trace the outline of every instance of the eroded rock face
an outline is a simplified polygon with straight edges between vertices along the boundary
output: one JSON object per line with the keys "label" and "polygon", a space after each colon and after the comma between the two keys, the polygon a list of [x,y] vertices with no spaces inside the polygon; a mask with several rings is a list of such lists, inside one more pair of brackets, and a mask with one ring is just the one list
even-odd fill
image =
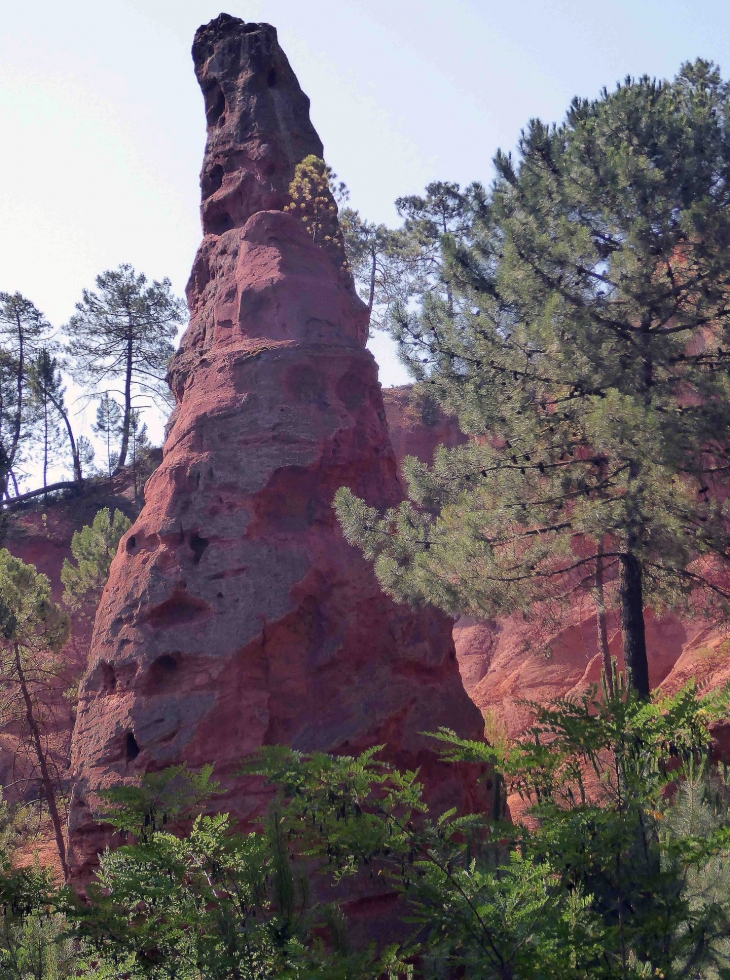
{"label": "eroded rock face", "polygon": [[[80,494],[69,495],[64,499],[38,500],[7,512],[2,544],[10,553],[48,577],[54,601],[61,602],[64,590],[60,579],[64,559],[72,559],[71,544],[74,533],[92,522],[98,511],[104,507],[120,510],[132,520],[139,512],[141,506],[135,498],[130,471],[126,470],[109,481],[89,481]],[[52,769],[57,773],[65,793],[70,785],[69,760],[71,737],[75,714],[73,702],[68,696],[69,690],[76,686],[86,667],[97,599],[91,594],[80,605],[70,609],[71,635],[59,659],[53,658],[52,672],[43,695],[44,709],[43,723],[44,739]],[[22,799],[37,800],[39,785],[37,767],[28,751],[27,736],[19,718],[5,718],[0,735],[0,781],[4,799],[13,804]],[[56,875],[62,873],[56,842],[50,827],[38,837],[27,842],[13,857],[19,865],[33,865],[37,857],[42,867],[52,867]]]}
{"label": "eroded rock face", "polygon": [[[526,702],[549,704],[559,697],[580,695],[591,685],[601,686],[602,663],[598,649],[595,611],[590,601],[576,603],[563,613],[559,624],[541,627],[516,615],[484,623],[464,617],[455,624],[454,638],[464,684],[472,699],[492,722],[513,737],[520,735],[532,724],[534,713]],[[701,625],[683,620],[676,616],[655,617],[650,609],[645,614],[650,681],[652,687],[664,685],[688,650],[693,649],[702,630]],[[612,611],[608,618],[609,650],[622,671],[623,661],[618,614]]]}
{"label": "eroded rock face", "polygon": [[330,502],[342,484],[381,509],[393,505],[402,495],[374,360],[365,347],[368,314],[348,281],[293,217],[281,211],[297,159],[322,148],[308,118],[308,103],[278,45],[274,29],[222,16],[197,32],[193,50],[197,75],[205,95],[209,135],[202,175],[204,232],[188,288],[191,322],[169,374],[177,404],[166,439],[162,463],[146,486],[144,510],[121,543],[96,619],[88,670],[82,685],[73,749],[74,787],[70,823],[70,860],[78,879],[87,875],[109,834],[93,820],[98,790],[183,760],[194,767],[210,761],[230,792],[219,805],[244,819],[260,811],[265,799],[259,786],[236,775],[241,759],[263,744],[285,743],[301,750],[324,749],[351,753],[385,742],[391,760],[420,768],[435,805],[469,807],[477,801],[475,774],[441,766],[423,732],[444,724],[471,738],[481,736],[482,718],[463,690],[451,637],[451,621],[434,611],[415,612],[384,597],[369,566],[341,535]]}
{"label": "eroded rock face", "polygon": [[445,414],[435,400],[420,392],[412,384],[383,389],[383,397],[391,443],[399,463],[407,456],[414,456],[424,463],[431,464],[436,450],[440,445],[450,449],[463,444],[469,439],[459,428],[456,416]]}
{"label": "eroded rock face", "polygon": [[323,158],[323,145],[309,119],[309,99],[302,91],[285,55],[278,43],[275,27],[265,24],[247,24],[225,13],[196,31],[192,52],[195,71],[204,97],[207,127],[207,142],[201,176],[201,216],[204,234],[218,235],[233,228],[241,228],[252,214],[267,210],[281,210],[288,200],[288,189],[296,164],[309,154]]}

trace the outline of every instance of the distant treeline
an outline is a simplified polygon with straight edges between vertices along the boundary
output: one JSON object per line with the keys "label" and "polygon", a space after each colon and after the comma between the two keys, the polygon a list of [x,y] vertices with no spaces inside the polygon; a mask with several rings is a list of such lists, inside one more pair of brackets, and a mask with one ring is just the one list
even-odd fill
{"label": "distant treeline", "polygon": [[[164,372],[174,349],[172,341],[184,316],[184,303],[172,294],[169,279],[150,282],[128,264],[98,275],[95,290],[84,290],[73,317],[59,330],[55,329],[33,302],[19,293],[0,293],[0,489],[4,503],[54,489],[80,485],[85,478],[104,472],[110,476],[130,464],[135,476],[135,490],[149,464],[149,441],[141,413],[149,405],[165,406],[170,400]],[[82,401],[97,403],[94,431],[100,438],[105,451],[100,468],[94,465],[95,450],[89,438],[77,430],[63,383],[66,373],[82,388]],[[19,481],[30,465],[34,472],[40,469],[41,487],[22,492]],[[48,478],[51,467],[65,464],[69,479],[49,486]]]}

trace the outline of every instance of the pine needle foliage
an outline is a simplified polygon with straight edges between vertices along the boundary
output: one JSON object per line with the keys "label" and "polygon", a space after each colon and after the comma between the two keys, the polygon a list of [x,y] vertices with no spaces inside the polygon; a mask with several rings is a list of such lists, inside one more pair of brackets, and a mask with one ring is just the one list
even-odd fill
{"label": "pine needle foliage", "polygon": [[49,745],[49,732],[53,727],[53,704],[58,697],[65,666],[59,655],[69,636],[70,627],[68,615],[51,597],[50,581],[32,565],[24,563],[4,549],[0,549],[0,723],[3,727],[20,728],[21,742],[31,763],[29,782],[36,784],[49,810],[62,870],[67,873],[64,835],[58,803],[60,780]]}
{"label": "pine needle foliage", "polygon": [[148,281],[146,276],[126,263],[113,270],[108,270],[96,277],[96,290],[83,290],[82,297],[67,325],[69,362],[74,378],[88,389],[102,389],[109,393],[111,384],[118,382],[122,401],[121,440],[115,464],[117,472],[125,465],[129,446],[131,418],[135,404],[149,399],[162,406],[169,406],[170,394],[165,378],[168,362],[174,351],[172,340],[184,318],[185,304],[172,294],[170,279]]}
{"label": "pine needle foliage", "polygon": [[63,385],[60,365],[57,357],[53,356],[50,350],[44,347],[30,363],[28,374],[31,395],[37,407],[38,420],[41,425],[43,453],[43,487],[47,485],[48,464],[54,459],[57,452],[58,431],[60,423],[63,424],[69,444],[72,462],[73,478],[80,485],[83,479],[82,460],[79,444],[74,434],[65,400],[65,389]]}
{"label": "pine needle foliage", "polygon": [[19,466],[26,460],[28,443],[32,435],[32,428],[37,419],[29,384],[29,367],[41,348],[49,343],[52,328],[41,311],[29,300],[21,294],[0,292],[0,485],[6,494],[9,480],[13,482],[17,493],[17,479]]}
{"label": "pine needle foliage", "polygon": [[105,449],[107,473],[110,479],[115,474],[119,459],[119,453],[117,449],[118,440],[122,435],[122,411],[119,405],[108,392],[104,392],[100,398],[97,407],[95,424],[91,425],[94,433],[102,439]]}
{"label": "pine needle foliage", "polygon": [[484,616],[524,609],[544,600],[566,600],[594,590],[597,572],[618,578],[626,659],[638,689],[649,694],[642,610],[648,602],[660,610],[696,600],[711,614],[725,614],[729,596],[725,581],[730,548],[726,506],[718,489],[729,468],[730,390],[730,92],[714,65],[701,61],[685,65],[672,83],[633,78],[593,101],[576,99],[560,127],[533,120],[522,134],[516,159],[500,152],[495,159],[497,178],[488,192],[475,184],[468,192],[474,226],[461,244],[444,236],[450,285],[463,299],[454,311],[443,297],[427,295],[418,310],[403,310],[395,331],[405,360],[474,438],[471,445],[439,454],[432,469],[408,461],[409,502],[381,518],[342,490],[337,508],[347,536],[374,559],[382,585],[399,600],[433,602],[451,612],[468,611]]}
{"label": "pine needle foliage", "polygon": [[389,311],[396,302],[406,303],[409,297],[408,278],[404,272],[412,253],[407,236],[400,230],[389,229],[386,225],[368,222],[354,209],[347,207],[340,210],[339,217],[348,263],[359,294],[368,307],[371,329],[386,329],[389,323]]}
{"label": "pine needle foliage", "polygon": [[81,530],[74,532],[71,543],[72,560],[64,559],[61,572],[61,580],[64,587],[63,602],[71,608],[77,608],[90,597],[99,597],[108,577],[110,565],[117,551],[119,541],[131,525],[131,521],[118,509],[112,514],[109,508],[103,508],[97,512],[91,525],[84,526]]}

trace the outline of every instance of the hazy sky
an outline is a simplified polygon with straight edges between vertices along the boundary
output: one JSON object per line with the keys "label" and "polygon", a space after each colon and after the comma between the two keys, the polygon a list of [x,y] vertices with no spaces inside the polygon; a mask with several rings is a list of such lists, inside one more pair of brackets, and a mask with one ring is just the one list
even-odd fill
{"label": "hazy sky", "polygon": [[[31,4],[0,0],[0,217],[0,290],[23,291],[59,326],[68,318],[83,286],[92,286],[96,273],[127,260],[154,278],[168,275],[181,293],[200,237],[198,175],[204,144],[204,114],[189,52],[195,28],[225,10],[246,20],[271,22],[312,104],[312,116],[330,163],[351,188],[351,202],[370,219],[395,221],[394,197],[419,191],[430,179],[489,181],[494,150],[513,148],[520,130],[532,115],[559,121],[574,94],[592,97],[629,73],[673,77],[682,61],[702,56],[716,61],[730,76],[730,4],[725,0],[448,0],[231,0],[221,9],[221,0],[36,0]],[[406,377],[382,341],[376,348],[383,384],[402,383]]]}

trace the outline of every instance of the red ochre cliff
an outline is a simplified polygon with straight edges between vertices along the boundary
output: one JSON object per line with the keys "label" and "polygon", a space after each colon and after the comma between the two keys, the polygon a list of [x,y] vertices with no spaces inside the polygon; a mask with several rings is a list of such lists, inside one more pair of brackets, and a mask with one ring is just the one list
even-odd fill
{"label": "red ochre cliff", "polygon": [[[34,566],[49,579],[54,600],[62,601],[61,571],[64,559],[71,558],[70,546],[74,532],[91,523],[101,508],[118,509],[132,519],[141,508],[135,497],[129,473],[125,471],[112,480],[90,479],[81,493],[68,493],[60,500],[56,494],[44,502],[40,497],[32,503],[14,505],[3,515],[0,544],[21,560]],[[46,680],[42,701],[43,731],[51,769],[59,776],[65,795],[69,787],[69,752],[75,709],[69,694],[77,684],[86,666],[96,604],[92,596],[71,611],[71,637]],[[38,798],[39,788],[37,765],[22,724],[11,715],[5,722],[0,733],[0,782],[4,799],[12,803],[20,799],[33,800]],[[30,834],[14,857],[15,861],[31,864],[37,858],[43,866],[51,866],[61,873],[56,845],[50,828],[41,822]]]}
{"label": "red ochre cliff", "polygon": [[453,448],[466,442],[468,438],[460,430],[456,417],[446,415],[428,394],[411,385],[383,389],[383,397],[391,444],[399,463],[407,456],[414,456],[424,463],[431,464],[438,446]]}
{"label": "red ochre cliff", "polygon": [[191,322],[169,372],[176,403],[160,465],[146,486],[144,510],[122,541],[97,613],[87,671],[81,687],[72,758],[74,782],[70,821],[70,860],[77,876],[86,874],[109,836],[94,818],[98,790],[177,762],[215,763],[215,776],[230,788],[222,805],[244,819],[260,811],[264,800],[255,785],[236,775],[241,759],[263,744],[285,743],[301,750],[325,749],[350,753],[384,742],[390,758],[403,766],[418,766],[435,805],[469,807],[476,802],[475,774],[441,766],[423,732],[445,724],[468,737],[481,735],[481,716],[463,690],[451,636],[451,621],[433,610],[414,611],[383,596],[368,565],[341,535],[330,504],[336,490],[345,484],[378,508],[390,507],[402,494],[374,360],[365,349],[367,314],[349,282],[284,207],[295,164],[309,153],[322,157],[321,144],[308,118],[308,104],[270,26],[221,16],[197,32],[192,53],[205,102],[209,134],[201,178],[203,235],[188,287]]}

